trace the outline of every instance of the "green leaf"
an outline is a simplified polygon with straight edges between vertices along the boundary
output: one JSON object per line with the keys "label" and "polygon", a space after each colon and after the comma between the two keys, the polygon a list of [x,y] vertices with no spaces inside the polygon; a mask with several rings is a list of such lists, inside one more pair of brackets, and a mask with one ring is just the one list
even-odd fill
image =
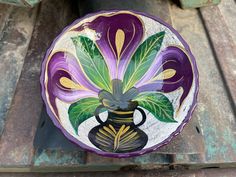
{"label": "green leaf", "polygon": [[75,103],[71,104],[68,111],[69,117],[69,119],[72,125],[76,132],[77,133],[78,126],[83,122],[89,118],[93,116],[96,109],[101,103],[100,103],[98,98],[84,98]]}
{"label": "green leaf", "polygon": [[135,85],[137,81],[139,81],[142,77],[147,71],[151,65],[156,56],[156,55],[160,48],[165,34],[164,30],[151,36],[142,43],[138,48],[132,57],[130,62],[127,68],[124,76],[123,83],[124,91],[126,91],[128,90]]}
{"label": "green leaf", "polygon": [[174,111],[172,103],[169,100],[166,96],[160,93],[145,93],[140,95],[134,100],[138,101],[138,105],[146,109],[152,113],[157,119],[163,122],[177,122],[173,117]]}
{"label": "green leaf", "polygon": [[102,55],[94,42],[88,38],[83,36],[76,36],[78,37],[73,37],[72,40],[74,44],[76,49],[77,57],[85,73],[89,79],[91,81],[96,85],[102,89],[104,89],[108,91],[111,91],[111,82],[108,69],[104,59]]}

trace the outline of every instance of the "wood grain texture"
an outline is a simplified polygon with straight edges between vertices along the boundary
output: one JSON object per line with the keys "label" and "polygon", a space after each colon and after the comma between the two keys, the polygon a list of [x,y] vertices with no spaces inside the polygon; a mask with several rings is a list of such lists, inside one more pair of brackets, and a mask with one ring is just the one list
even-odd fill
{"label": "wood grain texture", "polygon": [[[201,8],[200,10],[205,26],[209,32],[210,41],[213,48],[213,52],[215,53],[218,66],[220,69],[222,77],[225,82],[225,84],[230,93],[229,93],[232,98],[231,100],[233,105],[232,109],[236,111],[236,64],[235,60],[236,56],[236,44],[232,37],[230,32],[228,28],[228,26],[219,9],[216,5],[208,8]],[[233,2],[231,6],[236,6]],[[215,18],[211,18],[212,15]],[[232,13],[232,17],[233,19],[233,15]],[[235,24],[231,24],[234,25],[235,27]]]}
{"label": "wood grain texture", "polygon": [[[212,163],[227,163],[236,161],[236,150],[235,127],[235,117],[231,108],[231,103],[223,82],[219,68],[214,54],[210,46],[211,46],[207,35],[213,33],[209,28],[206,32],[204,26],[197,10],[184,10],[180,9],[174,5],[172,5],[171,11],[174,15],[173,16],[174,26],[186,40],[190,47],[196,59],[198,66],[200,78],[200,87],[198,99],[198,104],[193,116],[193,118],[198,118],[204,139],[205,148],[204,161],[205,165]],[[213,18],[212,14],[208,15]]]}
{"label": "wood grain texture", "polygon": [[41,1],[42,0],[0,0],[0,3],[4,3],[16,6],[19,6],[31,8],[33,7]]}
{"label": "wood grain texture", "polygon": [[110,10],[117,9],[126,10],[124,9],[130,10],[134,10],[148,13],[149,14],[161,17],[163,20],[170,24],[171,24],[171,20],[169,10],[169,5],[168,1],[156,0],[143,0],[121,1],[100,0],[99,0],[86,0],[82,1],[79,1],[80,16],[81,15],[82,16],[88,13],[94,12],[102,10]]}
{"label": "wood grain texture", "polygon": [[83,150],[73,143],[68,140],[62,133],[53,123],[47,114],[45,106],[44,106],[42,111],[40,120],[39,121],[37,131],[34,138],[34,147],[35,151],[34,158],[31,164],[35,167],[45,168],[46,167],[48,168],[53,166],[62,167],[79,166],[85,163],[85,154],[84,150]]}
{"label": "wood grain texture", "polygon": [[0,32],[1,32],[0,34],[2,35],[2,29],[4,28],[5,24],[5,23],[9,17],[11,12],[12,12],[13,7],[9,6],[11,5],[1,4],[0,7]]}
{"label": "wood grain texture", "polygon": [[6,115],[10,106],[19,77],[23,64],[24,58],[27,52],[28,47],[34,26],[37,8],[31,9],[25,9],[14,7],[7,5],[0,4],[0,65],[0,124],[0,136],[4,128]]}
{"label": "wood grain texture", "polygon": [[[34,154],[33,140],[34,138],[37,125],[42,107],[42,102],[40,92],[40,86],[39,79],[41,62],[48,46],[65,25],[71,22],[73,17],[71,13],[72,5],[66,1],[60,1],[53,0],[49,1],[44,1],[40,8],[40,12],[37,18],[37,23],[36,23],[25,60],[20,78],[18,82],[16,90],[12,104],[8,114],[6,125],[0,141],[0,164],[1,168],[6,167],[16,167],[29,168]],[[64,9],[59,11],[58,9]]]}
{"label": "wood grain texture", "polygon": [[30,177],[32,176],[37,177],[41,177],[41,176],[45,177],[49,177],[53,176],[58,177],[73,177],[77,176],[82,177],[114,177],[112,176],[119,177],[224,177],[235,177],[236,169],[232,168],[227,168],[229,169],[213,169],[193,170],[175,170],[169,171],[159,170],[155,170],[135,171],[130,171],[110,172],[100,172],[74,173],[76,172],[68,173],[27,173],[4,173],[0,174],[0,177]]}
{"label": "wood grain texture", "polygon": [[216,5],[220,3],[221,0],[180,0],[181,6],[183,8],[196,8],[206,6]]}
{"label": "wood grain texture", "polygon": [[223,18],[226,25],[225,28],[228,28],[228,30],[232,39],[234,42],[235,45],[236,43],[236,13],[235,8],[236,10],[236,1],[234,0],[228,0],[226,1],[224,0],[217,6]]}

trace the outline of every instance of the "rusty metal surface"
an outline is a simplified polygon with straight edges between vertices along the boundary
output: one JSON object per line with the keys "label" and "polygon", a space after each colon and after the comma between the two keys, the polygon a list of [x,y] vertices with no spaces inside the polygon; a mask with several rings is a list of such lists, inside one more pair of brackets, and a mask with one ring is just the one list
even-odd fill
{"label": "rusty metal surface", "polygon": [[[11,108],[8,114],[5,129],[2,135],[0,145],[0,166],[3,167],[30,167],[34,151],[33,142],[37,125],[42,107],[42,103],[40,93],[39,77],[41,61],[43,57],[47,47],[65,25],[71,22],[72,18],[70,3],[65,3],[68,1],[60,1],[60,3],[53,1],[45,1],[42,5],[37,21],[26,57],[24,63],[22,71],[16,90]],[[58,9],[64,9],[59,12]],[[57,20],[59,16],[61,20]]]}

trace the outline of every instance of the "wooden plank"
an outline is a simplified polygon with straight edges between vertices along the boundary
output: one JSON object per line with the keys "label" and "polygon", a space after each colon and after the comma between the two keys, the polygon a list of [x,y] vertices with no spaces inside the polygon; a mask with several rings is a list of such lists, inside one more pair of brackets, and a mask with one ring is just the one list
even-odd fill
{"label": "wooden plank", "polygon": [[110,172],[102,172],[74,173],[4,173],[0,174],[0,177],[32,177],[30,176],[38,177],[42,177],[40,176],[47,177],[55,176],[60,177],[72,177],[76,176],[85,177],[92,177],[90,176],[97,177],[125,177],[123,176],[130,177],[221,177],[225,176],[230,177],[235,177],[236,169],[232,168],[227,168],[229,169],[214,169],[194,170],[174,170],[168,171],[152,170],[140,171],[142,170],[136,171],[130,171]]}
{"label": "wooden plank", "polygon": [[4,3],[17,6],[27,7],[31,7],[31,8],[33,7],[41,1],[42,0],[0,0],[0,3]]}
{"label": "wooden plank", "polygon": [[[85,162],[85,152],[76,145],[68,140],[62,133],[52,122],[48,115],[47,114],[45,106],[41,114],[40,122],[39,120],[37,131],[35,135],[34,142],[35,153],[33,163],[34,168],[40,167],[41,169],[44,168],[48,168],[57,166],[57,168],[66,166],[68,168],[74,165],[79,166]],[[44,140],[46,139],[47,141]]]}
{"label": "wooden plank", "polygon": [[219,4],[221,0],[209,0],[211,1],[207,0],[180,0],[181,6],[183,8],[196,8],[206,6],[215,5]]}
{"label": "wooden plank", "polygon": [[[205,154],[204,165],[206,166],[211,163],[225,163],[236,162],[236,148],[235,127],[236,125],[234,116],[226,89],[222,80],[221,74],[217,65],[216,59],[210,47],[207,35],[197,10],[182,10],[175,6],[177,5],[171,5],[171,12],[174,14],[173,17],[174,26],[188,42],[197,61],[200,77],[200,89],[198,99],[198,106],[194,113],[194,115],[199,121],[204,139],[205,149]],[[208,13],[210,19],[216,18],[213,13]],[[210,34],[213,33],[209,29]]]}
{"label": "wooden plank", "polygon": [[[42,102],[40,92],[40,88],[39,79],[41,62],[48,46],[65,25],[69,23],[73,20],[74,16],[72,13],[73,5],[65,0],[59,2],[55,0],[44,1],[41,6],[40,10],[30,43],[21,74],[16,90],[11,108],[8,115],[5,130],[2,135],[0,143],[0,170],[8,167],[17,168],[30,168],[32,159],[34,152],[33,141],[37,125],[42,107]],[[57,10],[62,9],[64,10]]]}
{"label": "wooden plank", "polygon": [[167,1],[157,0],[143,0],[121,1],[123,2],[119,1],[101,0],[82,0],[84,1],[79,1],[79,5],[80,15],[82,16],[88,13],[94,12],[102,10],[106,10],[119,9],[123,10],[125,9],[130,10],[134,10],[148,13],[149,14],[161,17],[163,20],[170,24],[171,24],[171,20],[169,10],[169,4]]}
{"label": "wooden plank", "polygon": [[0,6],[0,32],[1,32],[0,34],[2,35],[2,29],[4,28],[6,20],[7,20],[9,16],[12,11],[12,7],[10,5],[2,4]]}
{"label": "wooden plank", "polygon": [[226,1],[222,1],[218,6],[218,7],[227,27],[231,37],[234,42],[235,45],[236,43],[236,24],[235,26],[236,22],[236,1],[232,0],[228,0]]}
{"label": "wooden plank", "polygon": [[14,7],[7,5],[0,4],[0,60],[1,58],[0,67],[0,127],[0,136],[4,128],[6,115],[10,105],[16,86],[22,67],[32,33],[36,15],[37,8],[33,9],[25,9]]}
{"label": "wooden plank", "polygon": [[[199,154],[204,153],[205,150],[204,145],[203,136],[201,131],[201,127],[195,115],[196,115],[195,113],[193,117],[184,128],[182,132],[169,143],[168,145],[164,146],[157,151],[157,153],[172,154]],[[197,144],[194,142],[198,142]]]}
{"label": "wooden plank", "polygon": [[[229,93],[233,106],[232,108],[236,115],[236,64],[235,60],[236,56],[236,45],[232,39],[232,38],[226,23],[218,7],[216,6],[212,6],[214,7],[205,8],[201,8],[200,10],[205,26],[209,32],[210,41],[213,48],[213,52],[215,53],[218,66],[220,68],[221,74],[226,86],[230,93]],[[234,5],[236,8],[236,4],[231,4]],[[212,15],[215,18],[211,18]],[[236,24],[231,24],[234,25]]]}

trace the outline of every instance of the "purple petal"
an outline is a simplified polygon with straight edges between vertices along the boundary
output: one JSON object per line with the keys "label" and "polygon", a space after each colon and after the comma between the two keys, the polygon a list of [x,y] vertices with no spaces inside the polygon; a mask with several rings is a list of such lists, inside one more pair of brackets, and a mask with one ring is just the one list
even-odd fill
{"label": "purple petal", "polygon": [[49,70],[53,76],[58,70],[63,70],[68,72],[71,76],[73,81],[85,87],[90,90],[95,92],[99,92],[100,89],[96,88],[92,83],[91,84],[84,74],[81,69],[76,58],[71,54],[67,52],[58,52],[54,54],[53,55],[49,63]]}
{"label": "purple petal", "polygon": [[[159,54],[153,64],[143,78],[138,82],[136,86],[140,92],[149,91],[154,91],[171,92],[179,88],[180,87],[182,87],[184,91],[181,97],[180,102],[181,104],[188,94],[188,93],[191,88],[193,80],[193,72],[191,62],[185,52],[181,49],[177,47],[173,46],[169,46]],[[176,72],[172,77],[158,80],[159,79],[152,79],[154,78],[167,69],[172,69]]]}
{"label": "purple petal", "polygon": [[79,99],[86,97],[97,97],[98,95],[98,94],[89,90],[82,90],[70,89],[65,87],[60,83],[60,79],[64,77],[65,78],[67,78],[73,81],[76,83],[75,79],[66,71],[62,70],[57,70],[51,79],[52,83],[52,93],[61,100],[65,101],[66,102],[74,102],[78,100]]}
{"label": "purple petal", "polygon": [[[129,13],[123,14],[125,13],[119,14],[120,13],[112,15],[106,16],[100,16],[91,22],[89,22],[77,28],[76,30],[80,30],[88,28],[95,30],[97,34],[98,40],[96,41],[105,59],[109,69],[112,79],[119,78],[117,79],[122,79],[124,74],[125,68],[134,51],[137,47],[142,39],[143,35],[143,30],[142,21],[135,15]],[[120,50],[116,43],[116,37],[121,33],[122,39],[124,40],[120,40],[122,44]]]}
{"label": "purple petal", "polygon": [[[54,54],[53,55],[48,64],[48,90],[50,95],[53,95],[52,98],[56,97],[66,102],[74,102],[79,99],[81,98],[88,97],[97,97],[98,95],[99,89],[92,85],[87,79],[84,75],[76,59],[72,54],[65,52],[58,52]],[[61,78],[67,79],[69,81],[80,88],[81,89],[73,88],[68,88],[62,85],[60,81]]]}

